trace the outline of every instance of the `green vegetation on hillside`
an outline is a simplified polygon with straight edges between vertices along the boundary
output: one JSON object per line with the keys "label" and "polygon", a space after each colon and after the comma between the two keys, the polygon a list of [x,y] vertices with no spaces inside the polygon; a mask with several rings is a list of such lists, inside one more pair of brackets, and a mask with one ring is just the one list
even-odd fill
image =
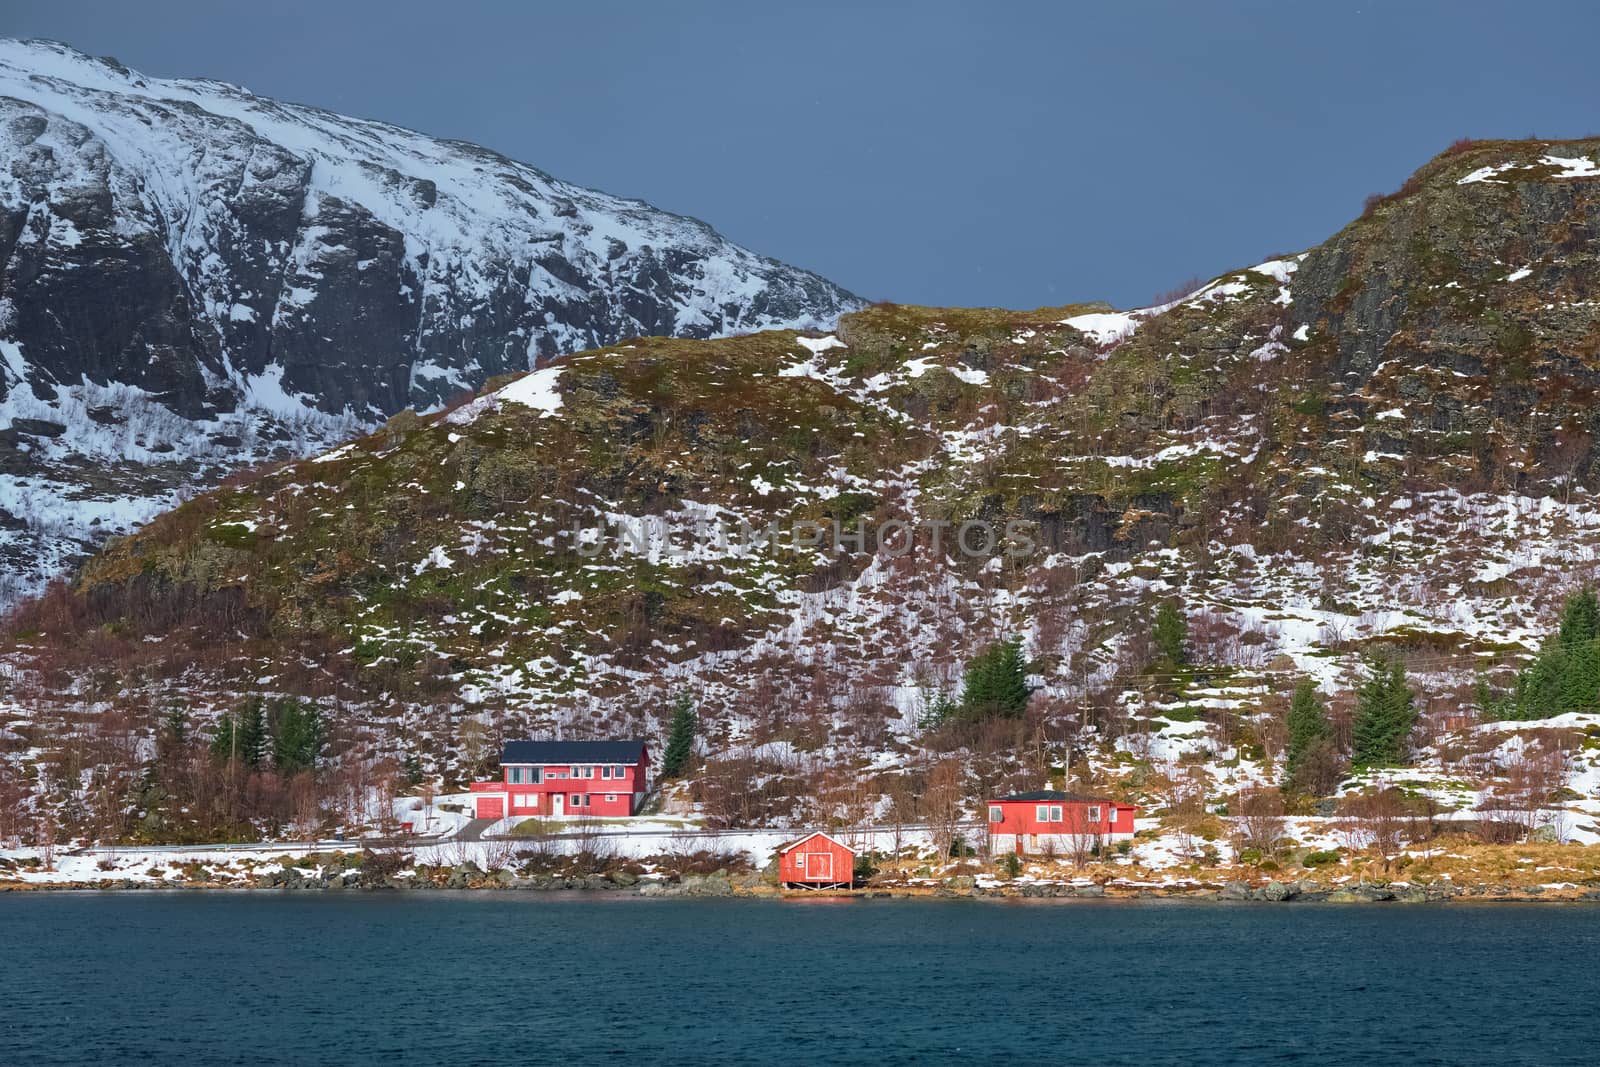
{"label": "green vegetation on hillside", "polygon": [[1567,598],[1559,629],[1546,643],[1534,662],[1520,672],[1511,693],[1496,695],[1484,688],[1480,695],[1487,713],[1496,718],[1532,720],[1546,718],[1572,711],[1591,711],[1600,706],[1600,604],[1593,589],[1585,588]]}

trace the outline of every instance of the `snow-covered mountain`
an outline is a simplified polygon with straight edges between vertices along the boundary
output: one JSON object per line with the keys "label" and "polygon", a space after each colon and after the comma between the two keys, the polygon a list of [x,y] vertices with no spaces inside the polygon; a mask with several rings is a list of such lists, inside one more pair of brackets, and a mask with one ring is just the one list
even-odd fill
{"label": "snow-covered mountain", "polygon": [[215,81],[153,78],[53,42],[0,40],[0,600],[35,586],[107,531],[127,530],[170,502],[175,492],[243,465],[313,451],[408,407],[428,408],[502,373],[527,370],[543,358],[643,335],[708,337],[769,328],[826,326],[861,301],[819,277],[734,246],[702,222],[569,184],[478,146],[270,99]]}

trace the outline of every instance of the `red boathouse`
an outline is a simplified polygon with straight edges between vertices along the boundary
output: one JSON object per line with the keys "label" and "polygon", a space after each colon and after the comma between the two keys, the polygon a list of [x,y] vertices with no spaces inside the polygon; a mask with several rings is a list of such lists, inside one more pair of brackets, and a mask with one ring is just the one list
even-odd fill
{"label": "red boathouse", "polygon": [[818,889],[836,889],[849,888],[853,885],[855,850],[819,831],[778,847],[780,887],[789,888]]}
{"label": "red boathouse", "polygon": [[476,818],[508,818],[623,817],[635,815],[648,789],[649,752],[644,741],[521,741],[506,742],[501,755],[501,777],[497,780],[472,782]]}
{"label": "red boathouse", "polygon": [[995,853],[1014,852],[1019,855],[1051,853],[1073,855],[1104,844],[1133,839],[1136,806],[1104,798],[1052,790],[1040,790],[988,801],[988,827],[991,849]]}

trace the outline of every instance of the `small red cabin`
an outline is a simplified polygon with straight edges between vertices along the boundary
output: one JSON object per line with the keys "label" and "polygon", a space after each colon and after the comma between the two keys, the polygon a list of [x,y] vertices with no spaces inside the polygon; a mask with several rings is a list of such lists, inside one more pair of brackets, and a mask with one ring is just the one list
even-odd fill
{"label": "small red cabin", "polygon": [[780,885],[785,888],[824,889],[851,888],[854,878],[855,850],[821,831],[778,847]]}
{"label": "small red cabin", "polygon": [[1133,839],[1136,806],[1104,798],[1051,790],[1040,790],[988,801],[988,828],[992,852],[1014,852],[1019,855],[1050,853],[1065,855],[1079,854],[1109,843]]}

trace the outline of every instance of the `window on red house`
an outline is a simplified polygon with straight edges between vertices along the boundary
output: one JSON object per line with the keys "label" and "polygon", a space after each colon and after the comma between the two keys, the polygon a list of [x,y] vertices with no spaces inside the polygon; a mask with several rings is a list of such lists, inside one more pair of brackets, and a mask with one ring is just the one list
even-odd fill
{"label": "window on red house", "polygon": [[1063,807],[1060,805],[1051,805],[1051,821],[1056,822],[1063,822]]}
{"label": "window on red house", "polygon": [[1089,823],[1098,823],[1101,819],[1101,810],[1099,805],[1091,805],[1086,807],[1086,818]]}
{"label": "window on red house", "polygon": [[1004,817],[1003,810],[1000,806],[989,806],[989,821],[992,823],[998,823],[1002,822]]}
{"label": "window on red house", "polygon": [[607,794],[604,799],[608,802],[615,802],[617,798],[616,794]]}

